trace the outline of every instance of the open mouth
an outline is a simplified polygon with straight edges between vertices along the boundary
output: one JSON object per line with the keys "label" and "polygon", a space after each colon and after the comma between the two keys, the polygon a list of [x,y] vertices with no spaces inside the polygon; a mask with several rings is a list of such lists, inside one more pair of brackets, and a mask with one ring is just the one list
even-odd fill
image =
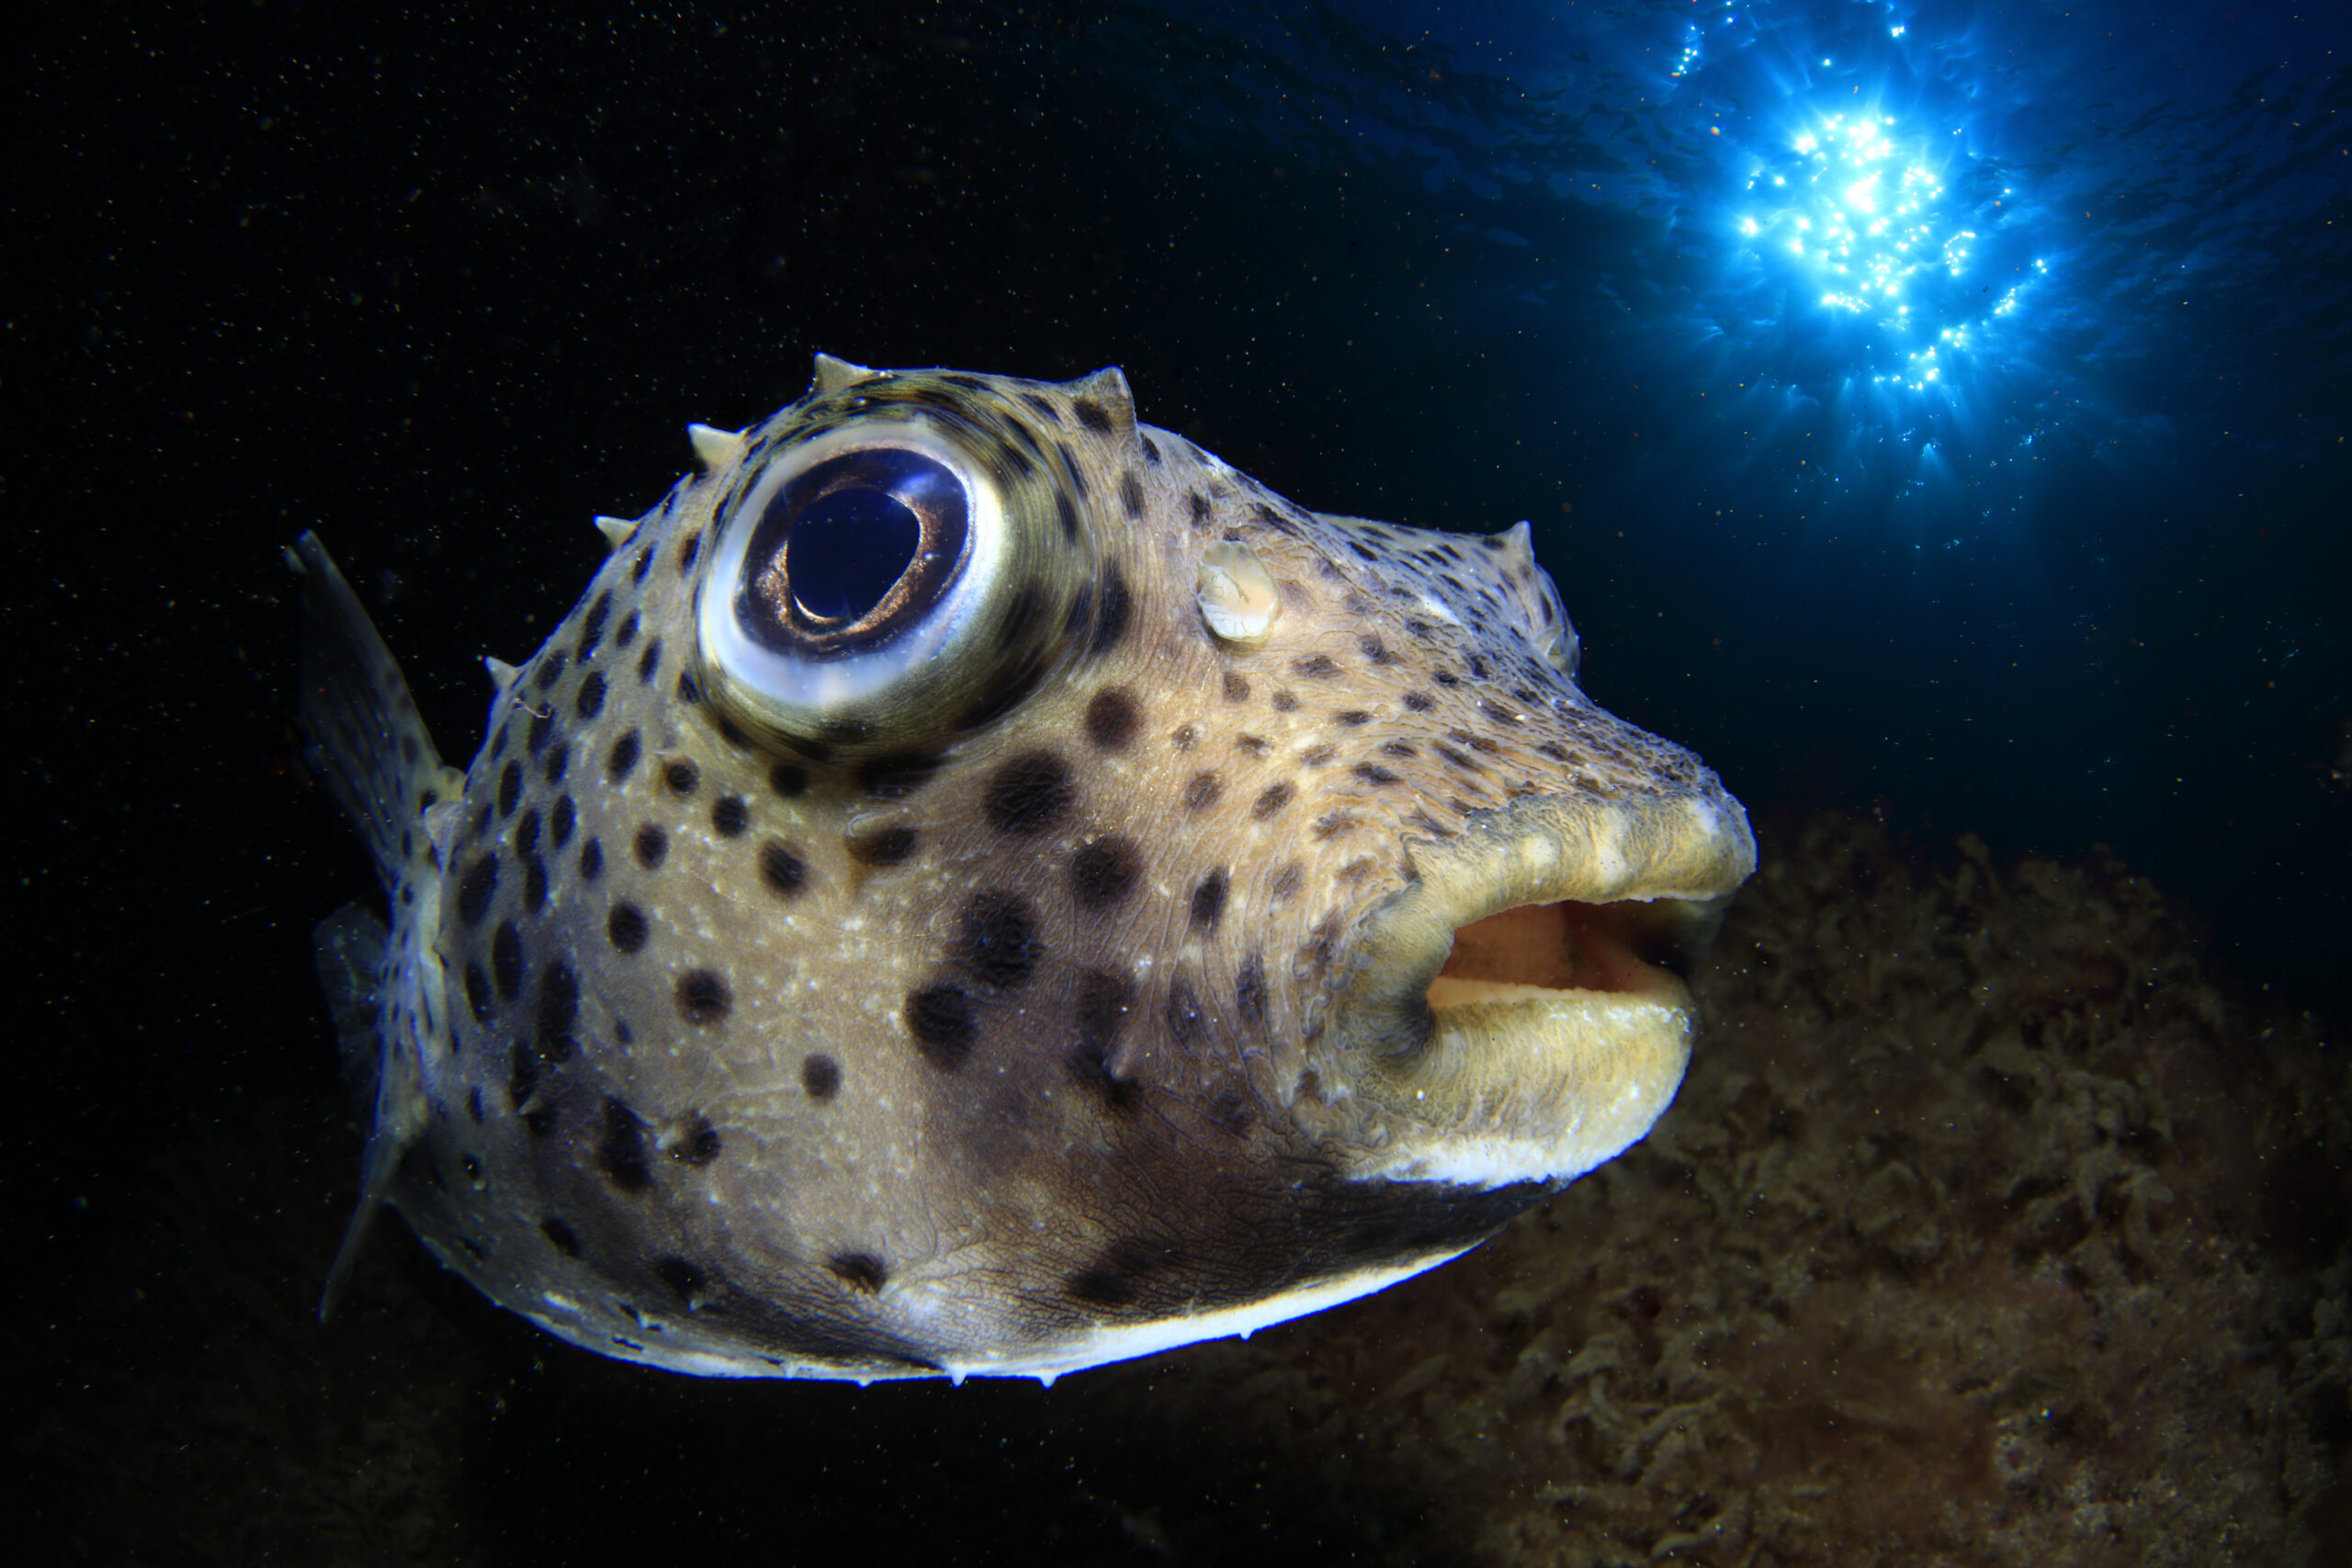
{"label": "open mouth", "polygon": [[1355,982],[1340,999],[1336,1021],[1351,1053],[1346,1078],[1369,1119],[1356,1175],[1482,1187],[1567,1180],[1612,1157],[1647,1133],[1679,1088],[1696,1029],[1696,1009],[1683,978],[1754,864],[1754,843],[1740,807],[1716,787],[1637,803],[1536,796],[1454,840],[1412,847],[1417,879],[1366,920]]}
{"label": "open mouth", "polygon": [[1679,976],[1688,964],[1687,947],[1654,905],[1630,901],[1597,905],[1571,899],[1515,907],[1474,921],[1454,931],[1451,953],[1425,993],[1431,1008],[1438,1010],[1500,997],[1527,987],[1557,992],[1633,993],[1655,990],[1661,972]]}

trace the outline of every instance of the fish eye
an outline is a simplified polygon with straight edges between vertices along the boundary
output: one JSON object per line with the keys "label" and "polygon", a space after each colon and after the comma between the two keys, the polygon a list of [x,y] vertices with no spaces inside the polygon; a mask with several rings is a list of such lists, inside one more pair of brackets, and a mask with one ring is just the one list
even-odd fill
{"label": "fish eye", "polygon": [[943,745],[1001,711],[1070,637],[1068,623],[1090,572],[1089,550],[1071,547],[1047,491],[988,461],[989,443],[926,411],[886,407],[755,455],[717,505],[715,540],[701,562],[695,618],[702,689],[741,730],[808,756],[864,757]]}
{"label": "fish eye", "polygon": [[963,562],[969,536],[969,505],[962,479],[944,464],[924,453],[882,446],[846,453],[807,468],[772,491],[761,509],[736,573],[734,618],[750,639],[781,655],[835,660],[885,642],[932,610]]}

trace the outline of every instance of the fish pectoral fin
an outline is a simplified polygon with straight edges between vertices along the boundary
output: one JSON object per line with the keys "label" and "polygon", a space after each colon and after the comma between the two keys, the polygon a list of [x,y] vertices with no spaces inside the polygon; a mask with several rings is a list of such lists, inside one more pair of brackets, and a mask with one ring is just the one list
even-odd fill
{"label": "fish pectoral fin", "polygon": [[405,861],[421,851],[412,829],[424,807],[437,799],[445,771],[397,663],[376,630],[364,607],[314,533],[306,532],[294,543],[293,557],[303,581],[300,719],[307,740],[306,756],[367,839],[380,880],[387,889],[396,885]]}
{"label": "fish pectoral fin", "polygon": [[388,935],[384,922],[356,904],[346,906],[321,924],[314,936],[314,961],[337,1032],[345,1076],[359,1106],[372,1111],[372,1127],[363,1153],[360,1199],[327,1275],[319,1307],[320,1321],[327,1321],[345,1290],[374,1216],[385,1202],[407,1149],[421,1136],[430,1113],[411,1035],[388,1027],[379,1000]]}

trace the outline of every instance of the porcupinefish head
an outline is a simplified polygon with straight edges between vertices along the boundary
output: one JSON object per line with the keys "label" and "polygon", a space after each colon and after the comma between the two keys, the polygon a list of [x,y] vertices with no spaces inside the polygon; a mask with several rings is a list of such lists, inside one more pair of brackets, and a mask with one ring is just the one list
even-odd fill
{"label": "porcupinefish head", "polygon": [[1254,1328],[1371,1292],[1471,1248],[1517,1212],[1644,1136],[1680,1082],[1695,1017],[1680,977],[1755,858],[1744,811],[1694,756],[1600,711],[1577,685],[1577,639],[1524,525],[1481,538],[1304,511],[1173,434],[1139,424],[1116,369],[1062,384],[929,370],[875,372],[822,356],[809,394],[749,432],[691,431],[701,467],[635,523],[600,519],[614,548],[571,614],[521,669],[498,665],[486,742],[463,775],[441,765],[391,659],[315,536],[306,536],[304,716],[322,770],[369,839],[390,898],[390,926],[350,909],[322,927],[319,961],[373,1112],[359,1216],[330,1281],[331,1300],[377,1201],[397,1206],[432,1253],[497,1302],[586,1348],[686,1372],[853,1378],[1064,1371]]}

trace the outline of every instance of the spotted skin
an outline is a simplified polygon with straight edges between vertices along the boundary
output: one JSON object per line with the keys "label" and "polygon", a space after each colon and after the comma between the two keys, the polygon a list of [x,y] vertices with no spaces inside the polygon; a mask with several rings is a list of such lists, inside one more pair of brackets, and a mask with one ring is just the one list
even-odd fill
{"label": "spotted skin", "polygon": [[[497,1300],[588,1348],[688,1372],[854,1377],[1058,1371],[1280,1317],[1370,1289],[1469,1247],[1572,1171],[1468,1180],[1366,1177],[1363,1155],[1412,1134],[1363,1083],[1375,1043],[1349,1010],[1383,962],[1378,916],[1541,806],[1705,822],[1685,899],[1717,907],[1753,861],[1739,808],[1695,758],[1595,708],[1573,681],[1574,632],[1524,534],[1468,538],[1304,511],[1171,433],[1138,424],[1115,371],[1063,385],[932,370],[875,374],[824,361],[811,394],[756,428],[632,525],[566,619],[492,702],[488,738],[461,784],[416,811],[431,747],[404,718],[414,763],[389,764],[316,681],[305,717],[362,822],[405,821],[411,853],[392,856],[393,924],[368,992],[380,1023],[345,1021],[378,1083],[377,1184],[438,1256]],[[737,705],[695,631],[718,543],[763,471],[820,437],[898,420],[962,441],[1049,552],[1034,582],[1003,585],[1008,614],[960,651],[959,686],[896,724],[787,735]],[[1224,643],[1203,621],[1199,555],[1218,541],[1249,547],[1280,585],[1274,635],[1250,649]],[[341,586],[322,551],[304,542],[318,597]]]}

